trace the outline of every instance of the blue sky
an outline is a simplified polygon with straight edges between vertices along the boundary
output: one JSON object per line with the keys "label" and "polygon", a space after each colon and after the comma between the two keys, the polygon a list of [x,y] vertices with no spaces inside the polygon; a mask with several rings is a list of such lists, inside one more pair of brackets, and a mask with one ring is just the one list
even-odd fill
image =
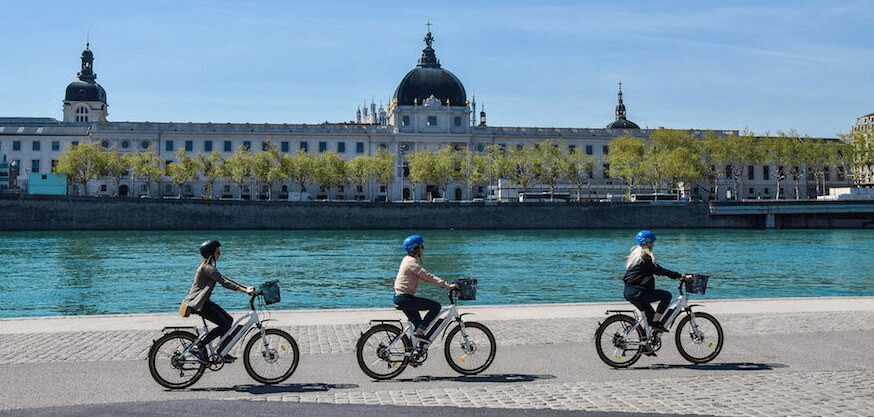
{"label": "blue sky", "polygon": [[381,1],[377,2],[301,1],[35,1],[2,2],[4,21],[0,33],[4,62],[0,69],[0,116],[60,117],[64,90],[79,69],[79,56],[89,35],[99,82],[107,91],[111,121],[299,123],[341,122],[353,119],[356,108],[366,100],[387,103],[402,77],[414,67],[421,53],[426,21],[430,20],[438,58],[486,108],[490,126],[602,127],[613,120],[618,83],[621,79],[629,118],[643,127],[723,129],[750,129],[759,134],[791,129],[819,138],[848,132],[858,117],[874,110],[874,1],[595,2],[583,1]]}

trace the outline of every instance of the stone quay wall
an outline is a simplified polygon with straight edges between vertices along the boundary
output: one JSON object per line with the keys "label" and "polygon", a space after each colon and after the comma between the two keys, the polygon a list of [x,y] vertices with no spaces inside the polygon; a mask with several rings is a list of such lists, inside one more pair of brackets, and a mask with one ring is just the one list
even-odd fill
{"label": "stone quay wall", "polygon": [[165,230],[320,229],[497,229],[698,228],[762,228],[765,222],[761,216],[710,216],[707,203],[668,203],[650,204],[646,202],[538,203],[465,204],[461,203],[415,203],[242,201],[55,196],[2,196],[0,200],[0,231],[76,230]]}

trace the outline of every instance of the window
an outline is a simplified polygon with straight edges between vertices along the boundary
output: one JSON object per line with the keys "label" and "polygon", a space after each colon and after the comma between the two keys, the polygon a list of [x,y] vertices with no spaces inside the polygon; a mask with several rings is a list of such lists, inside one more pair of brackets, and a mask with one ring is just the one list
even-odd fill
{"label": "window", "polygon": [[39,173],[40,171],[40,160],[32,160],[31,165],[31,172],[35,173]]}
{"label": "window", "polygon": [[609,147],[608,145],[604,145],[602,148],[602,151],[603,155],[607,155],[609,152]]}
{"label": "window", "polygon": [[77,146],[79,143],[79,141],[72,141],[71,145],[73,146]]}
{"label": "window", "polygon": [[427,119],[427,126],[436,126],[437,124],[437,117],[435,116],[428,116]]}
{"label": "window", "polygon": [[165,151],[173,151],[174,149],[174,144],[173,140],[166,140],[165,143]]}
{"label": "window", "polygon": [[830,170],[828,166],[824,166],[826,167],[823,167],[823,171],[824,181],[830,181]]}
{"label": "window", "polygon": [[454,124],[456,127],[460,127],[461,125],[461,117],[456,116],[454,119]]}
{"label": "window", "polygon": [[144,150],[148,149],[150,146],[150,142],[148,141],[143,141],[141,144],[141,148]]}
{"label": "window", "polygon": [[251,149],[251,141],[243,141],[243,146],[246,151],[252,150]]}
{"label": "window", "polygon": [[289,142],[287,141],[282,141],[281,144],[281,152],[288,153],[289,151]]}
{"label": "window", "polygon": [[753,165],[749,165],[748,168],[748,179],[751,180],[755,180],[754,170],[754,166]]}
{"label": "window", "polygon": [[410,124],[410,120],[409,116],[403,116],[402,119],[402,126],[409,126]]}
{"label": "window", "polygon": [[[763,174],[762,179],[765,180],[769,180],[770,178],[770,167],[766,165],[764,166],[763,167]],[[767,195],[767,191],[765,194]]]}
{"label": "window", "polygon": [[300,144],[299,149],[303,152],[308,152],[308,142],[306,141],[302,141]]}
{"label": "window", "polygon": [[210,140],[208,140],[204,142],[204,151],[207,152],[212,152],[213,150],[213,142]]}
{"label": "window", "polygon": [[327,149],[327,143],[323,141],[320,141],[318,145],[318,149],[320,153],[325,152]]}
{"label": "window", "polygon": [[88,122],[89,120],[89,109],[86,107],[80,107],[76,109],[75,114],[75,121],[78,122]]}
{"label": "window", "polygon": [[733,170],[731,165],[726,165],[725,168],[725,177],[727,178],[731,178],[732,176]]}
{"label": "window", "polygon": [[129,148],[130,144],[129,141],[126,140],[122,142],[122,148],[125,149]]}
{"label": "window", "polygon": [[58,163],[58,160],[53,160],[55,159],[51,160],[51,172],[55,172],[56,171],[55,169]]}
{"label": "window", "polygon": [[356,145],[356,153],[361,154],[365,153],[364,152],[364,142],[357,142]]}
{"label": "window", "polygon": [[338,142],[337,147],[337,152],[340,153],[345,153],[346,151],[345,146],[345,142]]}
{"label": "window", "polygon": [[593,153],[593,146],[591,145],[586,145],[585,150],[587,155],[592,155]]}
{"label": "window", "polygon": [[765,197],[770,198],[770,192],[769,188],[764,188],[763,191]]}
{"label": "window", "polygon": [[271,144],[267,141],[263,141],[261,146],[262,150],[263,151],[267,151],[270,145]]}
{"label": "window", "polygon": [[610,164],[608,163],[604,164],[603,164],[602,168],[604,177],[606,179],[610,177]]}
{"label": "window", "polygon": [[20,151],[21,149],[21,141],[13,141],[13,151]]}
{"label": "window", "polygon": [[193,150],[193,141],[189,140],[186,140],[185,143],[185,150],[188,152],[192,152]]}
{"label": "window", "polygon": [[224,143],[223,148],[224,152],[232,152],[232,141],[224,141]]}
{"label": "window", "polygon": [[101,147],[104,148],[110,148],[110,142],[105,140],[101,142]]}
{"label": "window", "polygon": [[32,150],[35,151],[40,151],[41,146],[40,141],[33,141],[32,146]]}
{"label": "window", "polygon": [[570,145],[569,144],[568,149],[569,154],[573,154],[575,153],[576,145]]}

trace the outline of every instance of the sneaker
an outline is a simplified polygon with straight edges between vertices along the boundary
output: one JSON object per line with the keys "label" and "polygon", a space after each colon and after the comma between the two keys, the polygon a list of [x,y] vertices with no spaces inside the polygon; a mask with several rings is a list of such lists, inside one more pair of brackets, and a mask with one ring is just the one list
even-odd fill
{"label": "sneaker", "polygon": [[238,358],[229,354],[223,357],[224,363],[233,363]]}
{"label": "sneaker", "polygon": [[204,350],[197,346],[192,346],[190,350],[190,353],[196,357],[199,362],[203,363],[207,363],[208,361],[206,357],[206,350]]}
{"label": "sneaker", "polygon": [[669,332],[669,329],[665,328],[661,322],[655,322],[652,326],[653,329],[660,332],[665,333]]}

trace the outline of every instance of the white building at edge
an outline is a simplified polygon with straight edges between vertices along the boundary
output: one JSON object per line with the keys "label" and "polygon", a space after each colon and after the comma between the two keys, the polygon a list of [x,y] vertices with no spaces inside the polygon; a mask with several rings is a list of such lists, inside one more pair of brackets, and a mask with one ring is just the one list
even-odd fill
{"label": "white building at edge", "polygon": [[[433,185],[412,186],[405,174],[407,153],[447,147],[480,151],[496,143],[508,149],[553,139],[574,152],[584,152],[595,157],[595,166],[587,198],[597,199],[624,194],[625,185],[622,179],[606,177],[608,144],[615,137],[627,135],[648,139],[654,130],[640,128],[627,118],[620,84],[614,120],[604,128],[506,127],[488,125],[484,108],[477,115],[476,100],[470,100],[460,79],[442,66],[433,49],[433,38],[429,29],[424,38],[425,46],[416,66],[402,77],[387,108],[377,109],[373,103],[358,110],[354,121],[346,123],[298,124],[112,122],[108,120],[109,109],[106,91],[97,83],[93,65],[94,56],[88,44],[81,55],[81,67],[76,80],[67,86],[63,104],[63,121],[47,118],[0,118],[0,155],[18,167],[17,184],[25,192],[30,174],[51,172],[61,154],[75,143],[95,142],[123,153],[135,153],[152,147],[166,162],[175,161],[178,149],[184,149],[191,154],[218,152],[227,159],[240,145],[259,152],[267,140],[277,144],[283,153],[334,151],[348,160],[363,155],[374,155],[381,147],[396,155],[395,180],[386,188],[371,184],[359,191],[352,185],[333,189],[332,196],[310,184],[305,191],[314,198],[382,200],[393,201],[442,197],[450,202],[488,196],[489,189],[481,187],[471,192],[461,183],[451,183],[441,197]],[[777,191],[768,166],[749,165],[739,195],[743,199],[775,198]],[[124,179],[116,191],[115,180],[105,178],[88,182],[87,195],[141,196],[149,190],[143,180]],[[721,179],[717,189],[703,182],[687,188],[693,198],[721,200],[738,196],[730,179]],[[240,189],[228,180],[221,179],[215,184],[214,195],[219,197],[256,199],[266,195],[266,190]],[[165,178],[150,189],[152,197],[175,196],[180,192]],[[274,187],[273,198],[286,199],[299,190],[289,181]],[[200,196],[204,186],[201,181],[183,185],[182,196]],[[737,131],[689,129],[690,134],[700,138],[709,132],[719,135],[738,134]],[[780,198],[793,198],[792,181],[781,183]],[[815,193],[813,183],[803,179],[800,188],[811,196]],[[848,184],[833,173],[828,181],[843,185]],[[69,194],[80,195],[79,184],[70,184]]]}

